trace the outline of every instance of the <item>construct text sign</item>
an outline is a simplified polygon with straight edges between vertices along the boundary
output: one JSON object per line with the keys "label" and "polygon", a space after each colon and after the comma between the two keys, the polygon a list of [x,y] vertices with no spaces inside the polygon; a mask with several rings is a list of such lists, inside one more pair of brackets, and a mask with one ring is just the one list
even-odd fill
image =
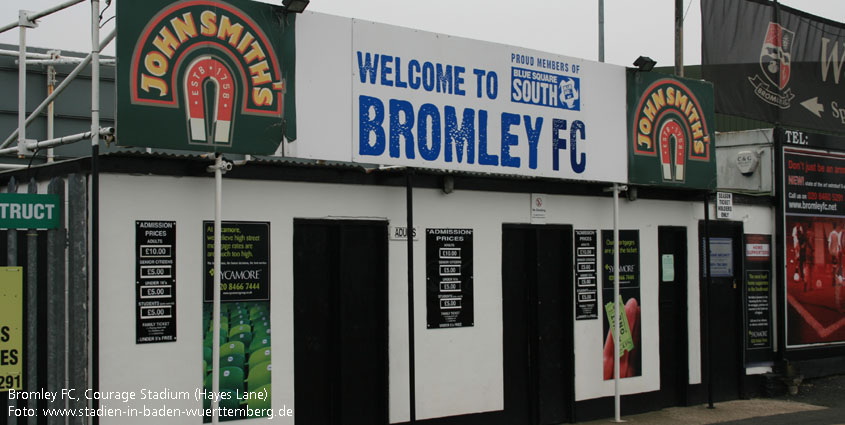
{"label": "construct text sign", "polygon": [[39,229],[52,229],[59,227],[60,208],[58,195],[48,194],[33,194],[1,193],[0,198],[0,228],[7,229],[32,228]]}

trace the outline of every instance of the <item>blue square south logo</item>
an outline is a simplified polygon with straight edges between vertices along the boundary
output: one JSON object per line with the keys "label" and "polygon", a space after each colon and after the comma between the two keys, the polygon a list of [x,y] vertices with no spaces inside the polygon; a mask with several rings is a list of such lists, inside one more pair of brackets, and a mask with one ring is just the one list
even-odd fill
{"label": "blue square south logo", "polygon": [[569,110],[580,110],[580,79],[576,77],[571,77],[520,68],[512,67],[511,98],[512,102],[551,107]]}

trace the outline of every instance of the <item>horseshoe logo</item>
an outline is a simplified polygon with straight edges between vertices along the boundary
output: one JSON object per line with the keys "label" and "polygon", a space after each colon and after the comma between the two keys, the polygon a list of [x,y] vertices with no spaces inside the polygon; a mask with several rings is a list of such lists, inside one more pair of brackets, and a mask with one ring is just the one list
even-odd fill
{"label": "horseshoe logo", "polygon": [[[185,95],[189,137],[191,144],[196,144],[222,146],[232,146],[231,133],[233,125],[233,103],[236,98],[236,87],[230,70],[223,62],[211,56],[202,56],[197,58],[188,65],[184,82],[185,86]],[[206,93],[213,93],[213,99],[207,110]]]}
{"label": "horseshoe logo", "polygon": [[[659,136],[661,155],[662,172],[664,181],[684,181],[684,170],[686,154],[686,138],[681,124],[674,118],[670,118],[662,124],[659,132]],[[675,154],[673,159],[672,152],[673,146],[675,150]]]}

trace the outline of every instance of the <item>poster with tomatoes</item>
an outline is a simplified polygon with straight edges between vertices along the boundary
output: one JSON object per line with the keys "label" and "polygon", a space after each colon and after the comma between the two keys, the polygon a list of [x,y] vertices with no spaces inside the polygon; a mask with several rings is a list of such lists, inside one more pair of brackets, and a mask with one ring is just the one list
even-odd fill
{"label": "poster with tomatoes", "polygon": [[619,230],[619,277],[620,297],[617,301],[619,310],[625,314],[620,317],[620,348],[616,351],[614,345],[613,329],[610,325],[615,311],[614,300],[614,254],[615,246],[612,230],[603,230],[601,244],[603,267],[602,281],[603,309],[603,375],[605,380],[614,379],[614,351],[620,356],[620,379],[642,375],[641,358],[641,328],[639,231],[635,230]]}

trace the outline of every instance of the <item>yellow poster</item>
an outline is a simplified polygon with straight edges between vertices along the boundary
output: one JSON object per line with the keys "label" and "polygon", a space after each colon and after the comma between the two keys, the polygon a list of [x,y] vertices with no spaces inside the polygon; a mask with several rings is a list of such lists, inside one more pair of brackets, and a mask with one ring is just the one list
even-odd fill
{"label": "yellow poster", "polygon": [[22,267],[0,267],[0,393],[11,389],[22,390],[22,359],[23,323],[23,302]]}

